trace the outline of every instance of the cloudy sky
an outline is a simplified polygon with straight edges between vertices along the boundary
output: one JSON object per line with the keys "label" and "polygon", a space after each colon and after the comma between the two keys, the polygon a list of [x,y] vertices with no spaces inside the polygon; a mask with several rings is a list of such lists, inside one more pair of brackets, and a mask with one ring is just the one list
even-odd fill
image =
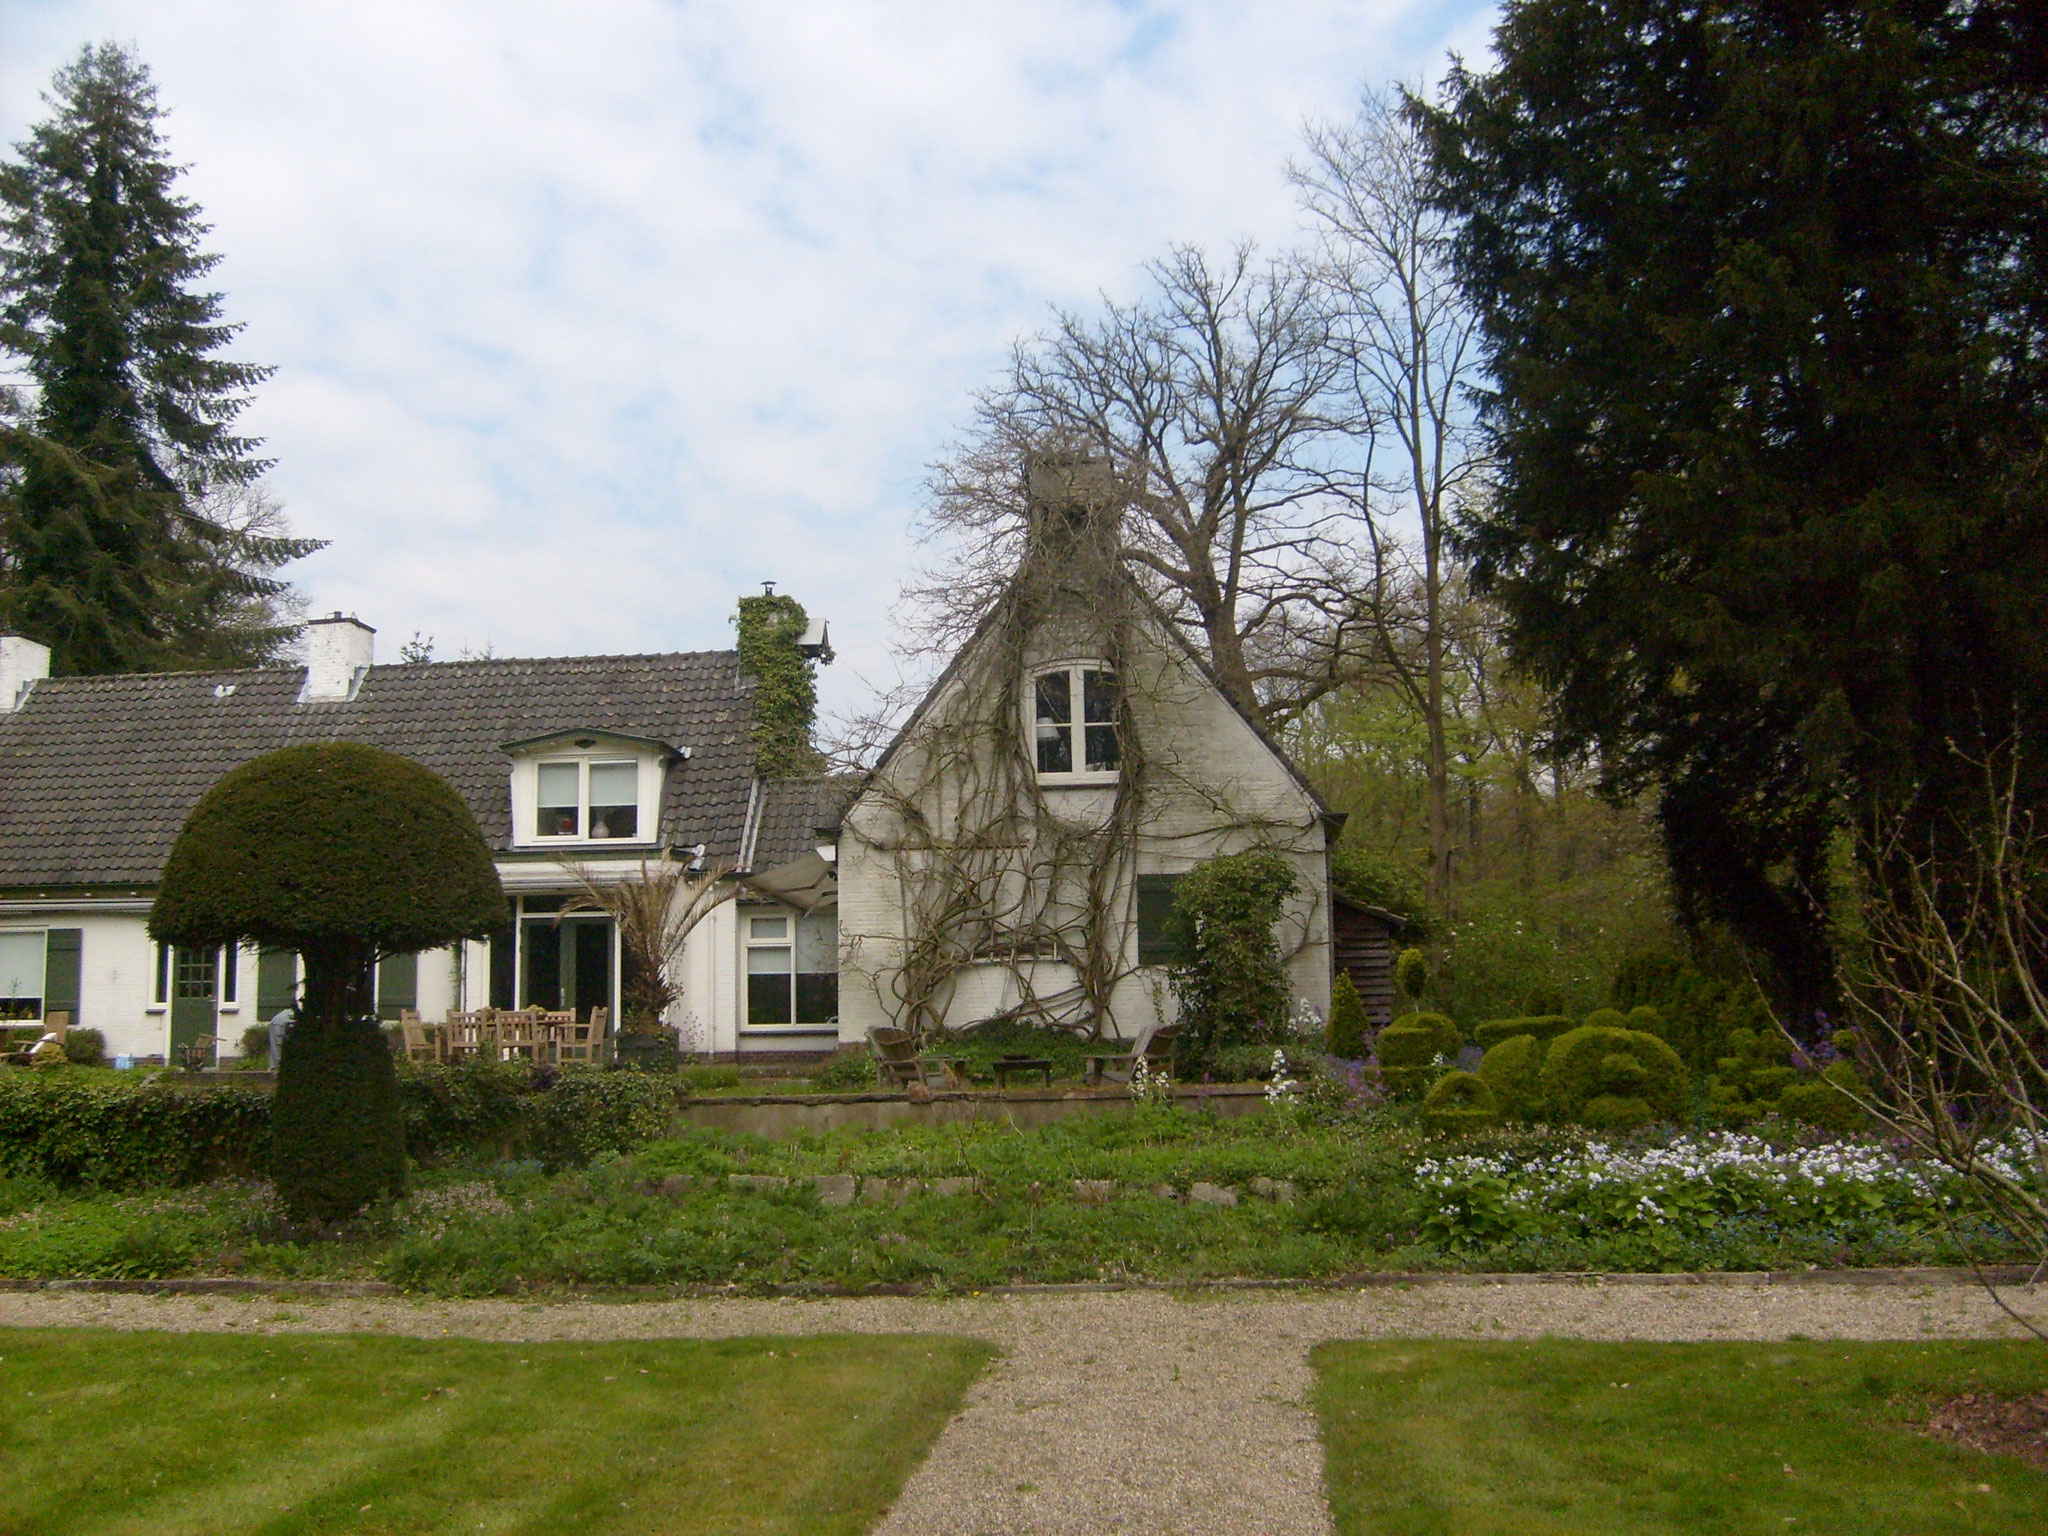
{"label": "cloudy sky", "polygon": [[727,646],[735,595],[771,577],[831,621],[841,660],[826,677],[828,704],[856,703],[861,678],[888,680],[889,614],[899,582],[920,557],[909,536],[923,478],[1016,337],[1042,325],[1049,307],[1135,293],[1141,264],[1174,242],[1288,244],[1300,225],[1281,171],[1306,117],[1344,115],[1363,82],[1437,79],[1449,51],[1483,52],[1491,8],[1477,0],[989,0],[534,4],[521,0],[9,1],[0,6],[0,137],[11,147],[40,115],[48,77],[91,39],[131,41],[157,79],[173,150],[209,219],[229,316],[247,324],[237,355],[278,366],[246,418],[278,461],[271,479],[297,530],[333,541],[296,572],[316,610],[350,609],[378,628],[381,659],[418,630],[446,657],[488,645],[500,656]]}

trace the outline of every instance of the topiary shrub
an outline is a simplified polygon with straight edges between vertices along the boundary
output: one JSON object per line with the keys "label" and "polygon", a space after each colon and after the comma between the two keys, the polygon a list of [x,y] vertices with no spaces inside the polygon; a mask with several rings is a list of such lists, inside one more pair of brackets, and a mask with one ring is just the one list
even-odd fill
{"label": "topiary shrub", "polygon": [[1786,1118],[1840,1135],[1849,1135],[1868,1128],[1869,1117],[1851,1094],[1864,1095],[1869,1089],[1855,1066],[1846,1061],[1838,1061],[1826,1067],[1815,1077],[1786,1086],[1779,1095],[1778,1109]]}
{"label": "topiary shrub", "polygon": [[218,1086],[181,1091],[132,1073],[102,1074],[0,1072],[0,1177],[42,1178],[58,1184],[130,1189],[179,1185],[257,1172],[267,1160],[272,1108],[270,1095],[244,1088]]}
{"label": "topiary shrub", "polygon": [[105,1036],[97,1029],[69,1029],[63,1041],[63,1054],[70,1063],[83,1066],[102,1066],[105,1061]]}
{"label": "topiary shrub", "polygon": [[813,1075],[813,1082],[819,1090],[829,1092],[860,1092],[874,1087],[878,1080],[877,1068],[871,1051],[864,1047],[857,1050],[840,1052],[827,1060]]}
{"label": "topiary shrub", "polygon": [[486,936],[508,916],[490,853],[466,805],[438,775],[396,754],[354,743],[330,742],[289,747],[253,760],[223,777],[195,805],[169,856],[148,926],[157,941],[207,947],[236,943],[298,951],[306,970],[301,1004],[282,1051],[273,1125],[273,1167],[281,1203],[294,1220],[343,1220],[377,1197],[404,1189],[404,1132],[391,1056],[371,1006],[370,983],[378,959]]}
{"label": "topiary shrub", "polygon": [[1396,1019],[1379,1033],[1376,1049],[1382,1079],[1393,1098],[1418,1099],[1444,1071],[1444,1063],[1455,1062],[1463,1040],[1455,1023],[1443,1014],[1417,1011]]}
{"label": "topiary shrub", "polygon": [[1488,1048],[1478,1067],[1478,1074],[1493,1091],[1501,1116],[1506,1119],[1525,1121],[1539,1119],[1543,1109],[1541,1074],[1546,1044],[1540,1038],[1524,1034],[1498,1040]]}
{"label": "topiary shrub", "polygon": [[1583,1026],[1601,1028],[1626,1029],[1631,1027],[1628,1015],[1619,1010],[1611,1008],[1594,1009],[1580,1021]]}
{"label": "topiary shrub", "polygon": [[1500,1119],[1500,1107],[1491,1086],[1479,1076],[1464,1071],[1453,1071],[1440,1078],[1425,1096],[1422,1108],[1425,1125],[1434,1134],[1461,1135],[1490,1126]]}
{"label": "topiary shrub", "polygon": [[1326,1031],[1326,1048],[1332,1056],[1349,1061],[1363,1060],[1367,1053],[1368,1019],[1349,972],[1340,969],[1333,984],[1330,1016]]}
{"label": "topiary shrub", "polygon": [[1544,984],[1532,988],[1519,1000],[1522,1014],[1532,1017],[1560,1016],[1566,1014],[1566,1002],[1562,990],[1552,985]]}
{"label": "topiary shrub", "polygon": [[1546,1043],[1576,1027],[1575,1021],[1566,1015],[1556,1014],[1486,1020],[1473,1029],[1473,1041],[1485,1050],[1505,1040],[1519,1036],[1529,1036]]}
{"label": "topiary shrub", "polygon": [[1411,947],[1401,951],[1395,963],[1395,981],[1400,990],[1412,1001],[1419,1001],[1427,987],[1429,977],[1426,957],[1420,949]]}
{"label": "topiary shrub", "polygon": [[1200,1061],[1216,1048],[1273,1042],[1283,1035],[1290,1015],[1290,989],[1273,930],[1297,884],[1294,868],[1278,853],[1261,849],[1210,859],[1183,877],[1176,888],[1170,926],[1182,960],[1169,973],[1179,1003],[1180,1049],[1189,1061]]}
{"label": "topiary shrub", "polygon": [[[1661,1039],[1634,1030],[1583,1024],[1549,1044],[1540,1078],[1546,1111],[1555,1118],[1586,1123],[1589,1110],[1608,1128],[1621,1128],[1616,1121],[1677,1120],[1685,1107],[1688,1077],[1685,1066]],[[1595,1100],[1640,1100],[1646,1112],[1637,1118],[1634,1111],[1614,1102],[1592,1109]]]}
{"label": "topiary shrub", "polygon": [[670,1132],[677,1102],[673,1080],[640,1073],[573,1067],[561,1072],[546,1090],[523,1098],[525,1147],[549,1169],[583,1166],[603,1154],[623,1154]]}

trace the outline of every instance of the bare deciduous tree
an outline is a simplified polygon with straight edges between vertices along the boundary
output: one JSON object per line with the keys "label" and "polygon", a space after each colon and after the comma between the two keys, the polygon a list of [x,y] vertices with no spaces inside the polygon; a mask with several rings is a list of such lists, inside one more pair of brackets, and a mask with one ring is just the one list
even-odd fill
{"label": "bare deciduous tree", "polygon": [[1988,810],[1970,869],[1959,877],[1952,855],[1922,855],[1907,844],[1912,824],[1905,817],[1872,841],[1866,866],[1889,876],[1862,904],[1862,932],[1844,935],[1845,952],[1861,954],[1846,990],[1859,1035],[1858,1065],[1870,1085],[1867,1093],[1845,1088],[1878,1122],[1967,1183],[1996,1222],[2031,1249],[2039,1279],[2048,1269],[2048,904],[2048,847],[2022,799],[2015,754],[1983,766]]}
{"label": "bare deciduous tree", "polygon": [[[1485,464],[1470,395],[1480,376],[1476,317],[1454,279],[1450,258],[1453,220],[1432,203],[1428,154],[1397,90],[1368,92],[1349,123],[1310,125],[1305,158],[1288,171],[1320,233],[1316,278],[1326,294],[1330,348],[1344,363],[1337,382],[1353,396],[1347,418],[1375,436],[1362,519],[1371,559],[1356,613],[1376,638],[1377,659],[1424,720],[1429,742],[1429,895],[1441,909],[1448,900],[1451,877],[1451,754],[1445,708],[1446,627],[1444,586],[1451,573],[1453,525],[1464,498],[1482,494]],[[1415,521],[1415,555],[1388,530],[1404,517]],[[1398,600],[1413,564],[1415,603]],[[1419,644],[1406,644],[1404,629],[1419,628]]]}
{"label": "bare deciduous tree", "polygon": [[1016,346],[1005,381],[981,397],[969,437],[935,472],[926,530],[948,544],[948,559],[912,594],[933,647],[953,648],[991,611],[1019,563],[1029,519],[1024,465],[1061,456],[1106,467],[1103,493],[1121,503],[1123,558],[1168,619],[1182,629],[1238,704],[1272,722],[1286,721],[1345,677],[1358,658],[1350,555],[1340,538],[1349,508],[1331,489],[1359,438],[1341,390],[1346,356],[1333,346],[1324,288],[1292,262],[1261,259],[1243,244],[1220,263],[1187,246],[1148,268],[1153,291],[1128,306],[1106,300],[1099,314],[1060,313],[1050,331]]}

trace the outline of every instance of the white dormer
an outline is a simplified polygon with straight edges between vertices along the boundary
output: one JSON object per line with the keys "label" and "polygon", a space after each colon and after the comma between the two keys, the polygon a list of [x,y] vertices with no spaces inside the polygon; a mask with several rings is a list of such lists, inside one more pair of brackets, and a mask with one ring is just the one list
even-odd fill
{"label": "white dormer", "polygon": [[532,848],[650,845],[657,840],[663,787],[669,762],[690,755],[656,740],[601,730],[570,730],[510,743],[504,748],[512,758],[511,786],[512,846]]}

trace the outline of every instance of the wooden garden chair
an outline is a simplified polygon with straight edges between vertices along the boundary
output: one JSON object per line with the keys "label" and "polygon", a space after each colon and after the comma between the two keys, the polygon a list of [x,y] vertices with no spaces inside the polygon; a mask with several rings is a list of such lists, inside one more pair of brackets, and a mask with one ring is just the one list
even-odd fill
{"label": "wooden garden chair", "polygon": [[441,1042],[444,1060],[453,1061],[468,1057],[494,1054],[496,1047],[496,1010],[485,1008],[476,1010],[452,1011],[447,1014],[441,1029]]}
{"label": "wooden garden chair", "polygon": [[522,1059],[538,1062],[544,1059],[545,1020],[541,1009],[531,1009],[502,1012],[497,1015],[495,1048],[498,1060]]}
{"label": "wooden garden chair", "polygon": [[868,1039],[875,1056],[879,1081],[884,1086],[907,1086],[910,1082],[923,1080],[923,1069],[914,1039],[908,1032],[890,1027],[878,1027],[868,1030]]}
{"label": "wooden garden chair", "polygon": [[551,1042],[551,1059],[560,1064],[583,1063],[601,1066],[605,1052],[605,1038],[608,1025],[608,1008],[592,1008],[589,1021],[550,1025],[549,1030]]}
{"label": "wooden garden chair", "polygon": [[0,1059],[19,1065],[32,1065],[37,1053],[46,1045],[56,1045],[60,1053],[71,1023],[71,1014],[63,1009],[47,1013],[43,1021],[43,1031],[38,1037],[0,1053]]}
{"label": "wooden garden chair", "polygon": [[1176,1024],[1157,1025],[1144,1032],[1127,1050],[1087,1053],[1085,1082],[1096,1085],[1104,1081],[1127,1084],[1135,1074],[1138,1063],[1144,1061],[1151,1075],[1171,1075],[1175,1046],[1180,1026]]}
{"label": "wooden garden chair", "polygon": [[414,1009],[402,1009],[400,1021],[405,1057],[408,1061],[419,1063],[438,1063],[444,1059],[442,1028],[425,1023],[420,1013]]}

